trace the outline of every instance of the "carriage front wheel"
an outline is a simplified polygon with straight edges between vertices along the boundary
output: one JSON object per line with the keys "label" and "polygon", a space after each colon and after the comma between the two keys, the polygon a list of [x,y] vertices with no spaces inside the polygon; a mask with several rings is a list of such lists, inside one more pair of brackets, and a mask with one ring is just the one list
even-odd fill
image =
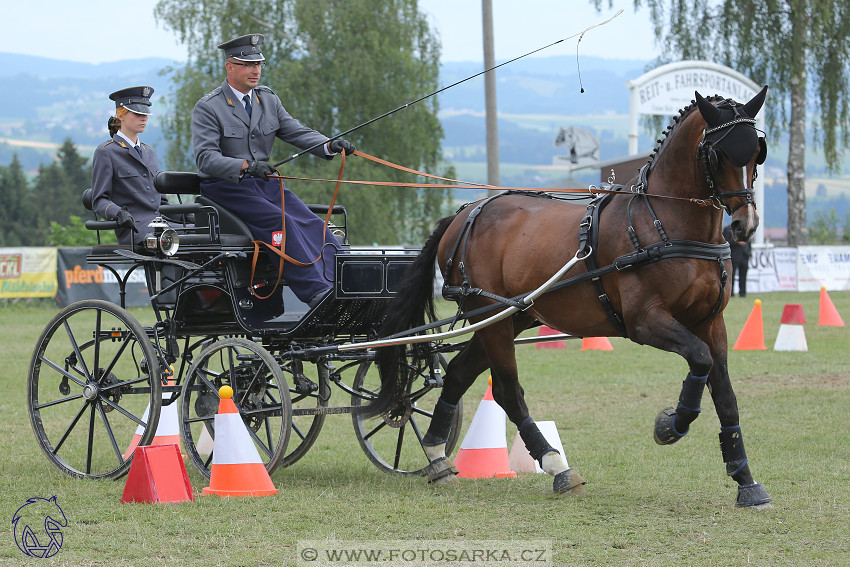
{"label": "carriage front wheel", "polygon": [[[435,366],[444,371],[447,364],[446,358],[439,354],[426,359],[409,354],[404,359],[412,377],[405,395],[394,408],[376,417],[364,419],[361,413],[354,411],[353,416],[355,434],[361,447],[370,461],[383,471],[391,473],[423,475],[429,462],[422,445],[422,439],[429,426],[433,411],[441,391],[434,383]],[[362,406],[373,400],[380,388],[380,378],[376,367],[370,360],[355,364],[356,372],[353,385],[352,405]],[[463,417],[463,403],[461,399],[446,445],[446,454],[451,455],[459,436]]]}
{"label": "carriage front wheel", "polygon": [[262,461],[269,474],[277,467],[284,455],[290,437],[292,409],[288,386],[282,370],[273,356],[261,344],[242,338],[226,338],[217,341],[202,350],[188,371],[181,390],[181,436],[184,446],[192,461],[203,475],[210,479],[215,445],[215,419],[219,406],[219,389],[226,385],[232,388],[234,402]]}
{"label": "carriage front wheel", "polygon": [[128,471],[134,448],[138,445],[148,445],[153,439],[159,419],[161,400],[161,370],[155,350],[145,330],[131,314],[117,305],[105,301],[87,300],[74,303],[61,310],[47,325],[36,344],[30,366],[27,389],[29,415],[37,441],[52,464],[62,472],[74,478],[119,478]]}

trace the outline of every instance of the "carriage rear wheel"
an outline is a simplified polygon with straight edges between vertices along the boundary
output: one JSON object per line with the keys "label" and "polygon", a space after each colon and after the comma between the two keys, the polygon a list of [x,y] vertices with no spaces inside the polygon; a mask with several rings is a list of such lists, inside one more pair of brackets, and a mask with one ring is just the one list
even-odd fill
{"label": "carriage rear wheel", "polygon": [[181,390],[181,435],[185,449],[201,474],[209,478],[214,455],[215,419],[219,405],[219,388],[226,385],[233,389],[233,400],[252,439],[259,455],[269,474],[278,466],[285,453],[291,430],[291,405],[288,386],[283,373],[276,360],[263,346],[244,338],[227,338],[215,342],[201,351],[188,371]]}
{"label": "carriage rear wheel", "polygon": [[[365,418],[358,412],[353,413],[354,430],[358,441],[369,460],[380,469],[390,473],[424,475],[429,462],[422,446],[422,439],[429,426],[433,411],[441,390],[432,384],[432,366],[436,361],[408,355],[404,360],[415,377],[408,385],[406,396],[390,411],[372,418]],[[365,405],[375,397],[380,388],[380,380],[377,369],[371,361],[365,361],[356,365],[356,374],[353,385],[352,405],[357,406]],[[451,455],[459,437],[463,416],[463,404],[461,399],[446,446],[446,454]],[[444,370],[447,364],[445,357],[438,355],[439,366]]]}
{"label": "carriage rear wheel", "polygon": [[47,325],[36,344],[30,366],[27,390],[29,415],[35,435],[43,451],[54,466],[67,475],[77,478],[118,478],[127,473],[135,446],[149,444],[155,435],[161,407],[161,372],[155,350],[145,330],[131,314],[117,305],[105,301],[88,300],[75,303],[61,310]]}

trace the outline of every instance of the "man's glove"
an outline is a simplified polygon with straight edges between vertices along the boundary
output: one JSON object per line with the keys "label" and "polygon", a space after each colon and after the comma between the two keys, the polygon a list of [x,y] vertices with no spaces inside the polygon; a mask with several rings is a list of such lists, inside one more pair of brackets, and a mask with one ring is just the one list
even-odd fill
{"label": "man's glove", "polygon": [[351,143],[344,139],[336,139],[330,142],[329,146],[329,150],[334,153],[340,153],[344,151],[346,156],[352,154],[356,149]]}
{"label": "man's glove", "polygon": [[268,162],[264,161],[252,161],[246,169],[244,173],[246,176],[265,179],[268,180],[268,176],[276,173],[274,166]]}
{"label": "man's glove", "polygon": [[117,213],[113,220],[117,222],[119,227],[123,228],[130,229],[134,232],[138,232],[138,231],[135,225],[135,221],[133,217],[125,208],[121,208]]}

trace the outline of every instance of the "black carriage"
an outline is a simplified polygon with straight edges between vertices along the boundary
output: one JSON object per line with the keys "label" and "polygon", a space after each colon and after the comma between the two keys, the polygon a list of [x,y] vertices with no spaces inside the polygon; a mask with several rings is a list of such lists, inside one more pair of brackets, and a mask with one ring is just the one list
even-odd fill
{"label": "black carriage", "polygon": [[[185,451],[201,473],[209,477],[215,438],[214,422],[221,386],[231,386],[237,407],[268,471],[297,462],[317,440],[327,414],[351,414],[356,437],[367,456],[381,471],[419,475],[429,463],[420,445],[439,391],[445,359],[438,349],[410,350],[405,362],[416,378],[395,408],[375,418],[364,418],[356,409],[374,398],[381,382],[372,364],[375,351],[367,348],[338,351],[328,346],[363,343],[376,338],[384,311],[417,251],[360,249],[348,245],[346,212],[342,206],[334,207],[332,229],[346,252],[336,256],[334,291],[313,308],[296,300],[264,253],[255,254],[249,229],[227,209],[200,196],[198,179],[195,173],[160,172],[154,185],[161,194],[198,195],[193,203],[162,206],[161,215],[194,214],[194,227],[171,228],[154,220],[143,247],[95,246],[87,260],[113,274],[120,284],[117,303],[95,300],[79,301],[60,310],[40,335],[33,354],[28,379],[28,407],[35,435],[48,459],[63,473],[80,478],[119,478],[128,471],[135,446],[152,443],[164,412],[176,412],[179,431],[164,431],[160,435],[179,435]],[[143,325],[124,307],[127,281],[143,272],[153,311],[153,324]],[[113,230],[114,221],[87,221],[90,230]],[[457,442],[463,411],[458,412],[447,449]],[[341,389],[344,403],[332,403],[332,391]],[[328,206],[310,206],[322,217]]]}

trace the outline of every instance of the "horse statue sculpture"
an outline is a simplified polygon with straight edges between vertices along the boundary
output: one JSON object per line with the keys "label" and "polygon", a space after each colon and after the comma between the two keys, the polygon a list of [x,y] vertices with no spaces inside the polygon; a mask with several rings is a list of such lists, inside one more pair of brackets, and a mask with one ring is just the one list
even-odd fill
{"label": "horse statue sculpture", "polygon": [[555,147],[564,146],[569,152],[569,156],[558,156],[559,158],[568,160],[573,164],[577,164],[580,158],[586,158],[592,160],[599,160],[600,145],[596,136],[589,130],[572,126],[566,128],[560,127],[554,143]]}
{"label": "horse statue sculpture", "polygon": [[[766,156],[766,144],[755,128],[755,116],[764,103],[766,87],[745,104],[718,97],[703,98],[700,94],[675,117],[647,163],[626,186],[612,186],[588,206],[572,204],[543,193],[509,191],[464,207],[454,215],[441,219],[408,272],[381,328],[383,337],[402,336],[404,329],[427,328],[426,316],[434,320],[433,285],[436,257],[445,282],[443,296],[457,301],[473,328],[500,308],[510,314],[478,328],[445,370],[444,386],[422,443],[430,463],[426,470],[432,483],[454,480],[457,470],[444,452],[457,403],[476,378],[489,367],[494,398],[515,425],[529,452],[554,479],[555,493],[582,493],[585,480],[572,468],[567,469],[530,416],[518,378],[514,340],[520,332],[540,323],[578,337],[619,336],[683,356],[689,368],[676,406],[663,409],[655,419],[654,438],[661,445],[676,443],[699,415],[702,395],[707,384],[720,422],[720,448],[727,473],[738,483],[737,506],[770,507],[768,492],[753,479],[743,443],[738,409],[727,367],[727,332],[722,312],[731,294],[729,248],[721,232],[724,210],[731,216],[736,240],[748,240],[759,226],[752,185]],[[409,383],[402,361],[407,347],[388,342],[375,356],[381,375],[381,390],[366,411],[371,416],[393,410]]]}

